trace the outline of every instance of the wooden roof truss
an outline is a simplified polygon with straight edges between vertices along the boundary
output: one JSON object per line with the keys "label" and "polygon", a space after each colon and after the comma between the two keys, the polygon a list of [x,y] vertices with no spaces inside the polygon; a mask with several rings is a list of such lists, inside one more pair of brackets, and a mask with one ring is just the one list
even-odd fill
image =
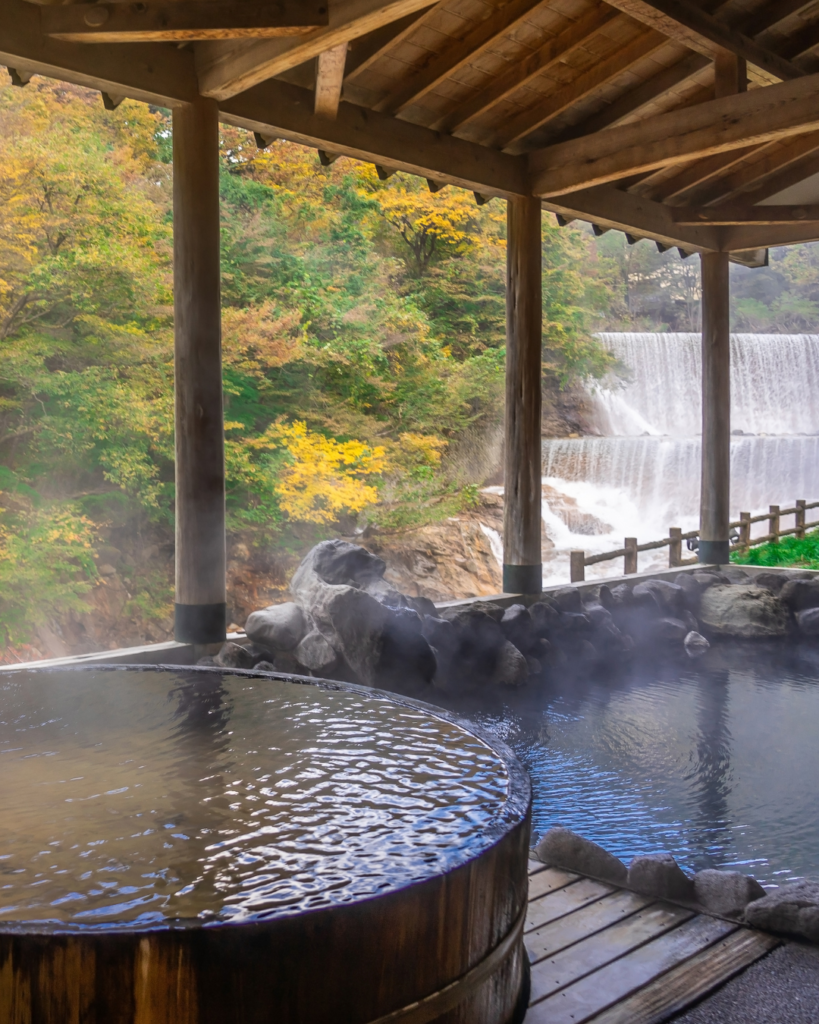
{"label": "wooden roof truss", "polygon": [[399,169],[474,191],[478,197],[535,195],[565,223],[578,219],[691,252],[730,251],[740,260],[754,261],[760,248],[819,239],[819,0],[289,0],[161,0],[73,3],[4,0],[0,8],[0,59],[19,86],[38,73],[96,88],[112,106],[127,96],[171,107],[203,95],[216,100],[222,120],[254,131],[261,145],[281,137],[314,146],[326,162],[344,154],[373,162],[383,177]]}

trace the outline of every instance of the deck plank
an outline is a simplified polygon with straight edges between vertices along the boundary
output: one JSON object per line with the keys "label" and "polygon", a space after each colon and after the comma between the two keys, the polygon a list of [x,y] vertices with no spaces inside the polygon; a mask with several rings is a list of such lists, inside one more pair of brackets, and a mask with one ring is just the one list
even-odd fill
{"label": "deck plank", "polygon": [[544,872],[539,872],[535,875],[530,877],[528,900],[533,901],[578,880],[582,877],[577,874],[554,868],[545,868]]}
{"label": "deck plank", "polygon": [[530,877],[535,874],[546,869],[546,865],[542,863],[542,862],[530,857],[528,863],[528,874]]}
{"label": "deck plank", "polygon": [[527,934],[525,941],[531,963],[535,963],[641,910],[653,902],[652,898],[623,890],[619,890],[556,921],[542,926]]}
{"label": "deck plank", "polygon": [[584,977],[556,993],[530,1006],[526,1024],[582,1024],[650,982],[659,975],[677,966],[737,929],[737,925],[700,915]]}
{"label": "deck plank", "polygon": [[693,911],[667,904],[655,904],[623,920],[536,964],[532,970],[531,980],[532,984],[531,1001],[535,1002],[552,994],[653,939],[671,930],[694,916]]}
{"label": "deck plank", "polygon": [[592,1018],[589,1024],[657,1024],[690,1005],[775,948],[781,942],[774,936],[741,928],[716,944],[645,986],[630,997]]}
{"label": "deck plank", "polygon": [[587,878],[581,878],[570,884],[531,901],[528,906],[524,931],[528,931],[557,919],[607,895],[613,891],[612,887]]}

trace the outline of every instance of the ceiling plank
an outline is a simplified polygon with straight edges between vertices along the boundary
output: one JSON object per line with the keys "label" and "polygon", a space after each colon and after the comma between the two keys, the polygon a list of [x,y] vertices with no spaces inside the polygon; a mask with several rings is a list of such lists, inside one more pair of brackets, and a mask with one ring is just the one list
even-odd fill
{"label": "ceiling plank", "polygon": [[460,39],[455,40],[442,52],[434,57],[426,67],[398,83],[397,87],[376,106],[378,110],[393,113],[400,113],[421,99],[439,83],[466,63],[476,58],[499,38],[524,21],[536,10],[544,5],[544,0],[510,0],[506,4],[495,9],[493,13],[476,25]]}
{"label": "ceiling plank", "polygon": [[241,4],[225,0],[177,0],[170,3],[133,4],[121,3],[84,3],[65,6],[40,6],[40,13],[43,32],[55,38],[71,42],[98,43],[149,42],[285,37],[301,35],[328,24],[327,0],[246,0]]}
{"label": "ceiling plank", "polygon": [[681,246],[695,251],[706,252],[717,251],[720,246],[719,229],[707,226],[687,226],[674,224],[670,208],[645,198],[625,193],[613,187],[605,185],[543,200],[543,207],[566,218],[585,220],[605,229],[615,229],[653,239],[667,246]]}
{"label": "ceiling plank", "polygon": [[314,98],[314,111],[316,115],[333,119],[337,116],[343,84],[348,45],[346,42],[321,53],[318,58]]}
{"label": "ceiling plank", "polygon": [[419,24],[439,7],[439,2],[432,7],[425,10],[416,11],[396,21],[383,26],[366,35],[350,41],[345,76],[345,84],[351,83],[384,55],[384,53],[407,37]]}
{"label": "ceiling plank", "polygon": [[249,43],[239,42],[205,42],[196,44],[196,59],[201,94],[220,100],[228,98],[319,55],[323,51],[364,35],[415,12],[432,6],[434,0],[329,0],[329,25],[298,38],[263,40]]}
{"label": "ceiling plank", "polygon": [[480,116],[535,77],[566,57],[612,20],[624,17],[604,3],[599,3],[557,35],[548,40],[527,57],[513,63],[506,73],[496,78],[485,88],[433,126],[439,130],[453,132],[463,125]]}
{"label": "ceiling plank", "polygon": [[620,179],[625,176],[670,164],[681,163],[746,146],[805,132],[819,127],[819,74],[707,102],[549,147],[531,154],[529,160],[533,175],[534,193],[541,196],[555,195]]}
{"label": "ceiling plank", "polygon": [[455,185],[486,195],[510,197],[530,194],[526,159],[501,153],[341,100],[335,121],[314,114],[313,92],[273,78],[240,95],[220,102],[220,117],[228,123],[265,135],[271,134],[333,153],[349,156],[390,169],[401,170],[442,183]]}
{"label": "ceiling plank", "polygon": [[782,81],[792,80],[805,74],[797,66],[757,43],[745,34],[730,27],[718,18],[707,13],[687,0],[610,0],[611,5],[676,41],[684,44],[695,51],[713,58],[720,49],[728,50]]}
{"label": "ceiling plank", "polygon": [[545,96],[533,107],[523,111],[490,134],[492,144],[503,149],[510,148],[578,102],[627,71],[640,61],[667,45],[665,37],[655,31],[642,34],[607,58],[595,64],[575,79],[553,93]]}
{"label": "ceiling plank", "polygon": [[685,225],[749,226],[770,225],[785,225],[815,223],[819,225],[819,205],[779,205],[759,206],[740,204],[725,204],[725,205],[706,207],[672,207],[672,218],[675,223]]}

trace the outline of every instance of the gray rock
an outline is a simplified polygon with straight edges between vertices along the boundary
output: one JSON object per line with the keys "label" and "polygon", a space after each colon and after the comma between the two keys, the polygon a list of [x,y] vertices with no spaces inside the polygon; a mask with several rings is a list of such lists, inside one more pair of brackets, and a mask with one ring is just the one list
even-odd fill
{"label": "gray rock", "polygon": [[718,584],[708,588],[702,596],[700,607],[700,620],[707,629],[716,634],[741,638],[757,638],[779,636],[786,634],[788,623],[787,611],[780,600],[769,590],[751,585],[741,586]]}
{"label": "gray rock", "polygon": [[581,613],[583,609],[580,591],[576,587],[568,586],[549,593],[549,596],[561,612]]}
{"label": "gray rock", "polygon": [[751,903],[745,908],[744,919],[750,926],[819,943],[819,881],[803,881],[782,887]]}
{"label": "gray rock", "polygon": [[627,883],[628,887],[638,892],[664,899],[685,902],[694,902],[694,881],[679,866],[671,854],[663,853],[635,857],[629,866]]}
{"label": "gray rock", "polygon": [[338,655],[328,640],[318,630],[313,630],[306,634],[295,649],[294,653],[298,663],[313,672],[319,673],[331,670],[334,666],[338,659]]}
{"label": "gray rock", "polygon": [[694,874],[694,890],[696,902],[709,912],[724,917],[739,918],[748,904],[765,896],[765,890],[754,878],[735,871],[725,871],[706,869]]}
{"label": "gray rock", "polygon": [[723,570],[722,575],[732,584],[744,584],[752,581],[752,577],[747,572],[736,566],[730,566]]}
{"label": "gray rock", "polygon": [[617,858],[592,841],[585,839],[566,828],[557,825],[549,830],[534,850],[535,857],[542,863],[587,875],[618,885],[624,885],[627,877],[627,867]]}
{"label": "gray rock", "polygon": [[711,645],[707,639],[698,632],[692,630],[686,636],[684,640],[684,647],[689,657],[696,658],[701,656],[709,650]]}
{"label": "gray rock", "polygon": [[533,625],[538,636],[542,638],[546,637],[550,632],[558,624],[560,616],[560,612],[555,604],[548,600],[542,600],[529,606],[529,612]]}
{"label": "gray rock", "polygon": [[503,606],[491,602],[481,601],[475,601],[468,604],[452,606],[438,611],[440,617],[464,626],[474,617],[484,615],[498,623],[502,620],[506,610]]}
{"label": "gray rock", "polygon": [[267,648],[278,651],[289,651],[296,647],[307,632],[307,622],[301,608],[293,602],[282,603],[251,613],[246,622],[245,631],[249,638]]}
{"label": "gray rock", "polygon": [[696,571],[690,574],[692,579],[693,579],[704,589],[721,582],[721,578],[719,574],[706,571]]}
{"label": "gray rock", "polygon": [[654,636],[658,639],[675,643],[682,643],[689,632],[690,628],[686,622],[678,618],[668,616],[658,619],[654,626]]}
{"label": "gray rock", "polygon": [[754,575],[753,581],[756,586],[763,587],[770,590],[774,593],[779,594],[783,587],[788,581],[788,577],[784,573],[764,572]]}
{"label": "gray rock", "polygon": [[819,636],[819,608],[807,608],[796,613],[795,618],[801,632],[808,636]]}
{"label": "gray rock", "polygon": [[302,667],[297,660],[294,653],[290,651],[281,651],[275,653],[273,663],[276,672],[291,675],[298,675],[303,674]]}
{"label": "gray rock", "polygon": [[507,687],[516,687],[522,685],[526,680],[529,674],[529,668],[526,657],[509,641],[505,641],[498,653],[494,672],[490,680],[491,685]]}
{"label": "gray rock", "polygon": [[780,591],[780,599],[794,613],[810,608],[819,607],[819,580],[791,579],[784,584]]}
{"label": "gray rock", "polygon": [[633,596],[640,601],[645,595],[650,594],[654,596],[663,612],[674,616],[682,610],[685,594],[681,585],[662,580],[648,580],[633,586]]}
{"label": "gray rock", "polygon": [[536,651],[539,639],[532,617],[528,609],[522,605],[517,604],[507,608],[500,623],[501,629],[506,639],[513,644],[524,654],[534,656]]}
{"label": "gray rock", "polygon": [[276,672],[275,664],[267,660],[264,660],[257,663],[254,667],[255,671],[270,673]]}
{"label": "gray rock", "polygon": [[408,600],[383,580],[386,562],[363,547],[337,539],[318,543],[304,558],[291,579],[290,590],[304,608],[311,610],[314,602],[314,591],[320,590],[320,585],[346,586],[363,591],[381,603],[391,607],[407,606]]}
{"label": "gray rock", "polygon": [[218,654],[213,660],[214,664],[220,667],[227,668],[236,668],[249,669],[253,667],[258,660],[253,653],[242,646],[232,642],[228,641],[222,647]]}

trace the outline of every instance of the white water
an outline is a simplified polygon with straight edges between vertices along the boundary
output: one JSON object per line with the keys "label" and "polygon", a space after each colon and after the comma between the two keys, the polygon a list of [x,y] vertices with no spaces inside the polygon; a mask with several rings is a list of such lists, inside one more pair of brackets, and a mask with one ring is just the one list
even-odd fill
{"label": "white water", "polygon": [[[622,376],[593,385],[594,425],[603,436],[543,441],[544,529],[553,548],[547,543],[544,550],[544,583],[568,581],[568,552],[574,548],[593,553],[620,548],[625,536],[636,536],[640,542],[659,539],[674,525],[690,531],[698,525],[700,470],[700,336],[693,334],[602,334],[601,339],[625,367]],[[797,498],[818,499],[819,491],[819,335],[733,335],[732,340],[732,411],[731,498],[732,519],[741,511],[760,512],[773,503],[789,507]],[[617,575],[623,571],[620,559],[587,569],[588,575]],[[641,569],[667,564],[667,551],[640,555]]]}

